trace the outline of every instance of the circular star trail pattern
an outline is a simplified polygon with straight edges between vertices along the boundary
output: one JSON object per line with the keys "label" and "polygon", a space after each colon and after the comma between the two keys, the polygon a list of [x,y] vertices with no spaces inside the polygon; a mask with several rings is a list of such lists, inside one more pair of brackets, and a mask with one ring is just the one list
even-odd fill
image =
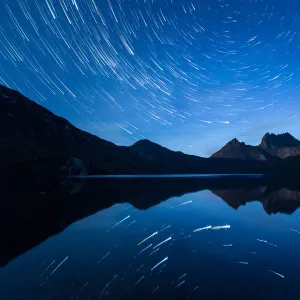
{"label": "circular star trail pattern", "polygon": [[168,0],[7,0],[0,3],[0,83],[16,89],[82,128],[119,144],[130,144],[141,138],[149,138],[171,148],[204,155],[202,147],[209,153],[206,142],[215,145],[235,136],[250,140],[269,130],[287,130],[296,135],[299,111],[300,26],[300,1],[216,0],[190,1]]}

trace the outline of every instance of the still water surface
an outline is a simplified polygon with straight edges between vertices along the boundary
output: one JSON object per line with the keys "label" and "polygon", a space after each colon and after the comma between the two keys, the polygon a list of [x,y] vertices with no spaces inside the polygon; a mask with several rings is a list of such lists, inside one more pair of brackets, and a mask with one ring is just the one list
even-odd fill
{"label": "still water surface", "polygon": [[201,191],[170,199],[145,210],[139,210],[129,204],[116,204],[91,216],[74,223],[62,232],[48,239],[39,245],[16,258],[0,269],[0,300],[30,299],[34,300],[51,299],[199,299],[300,299],[300,209],[290,214],[267,214],[260,202],[252,202],[240,207],[236,210],[210,191]]}

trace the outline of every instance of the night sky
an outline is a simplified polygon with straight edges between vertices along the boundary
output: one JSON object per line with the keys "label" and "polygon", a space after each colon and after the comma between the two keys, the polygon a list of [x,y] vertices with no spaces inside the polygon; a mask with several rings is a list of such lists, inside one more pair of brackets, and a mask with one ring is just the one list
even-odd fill
{"label": "night sky", "polygon": [[120,145],[130,145],[139,139],[146,138],[172,149],[204,156],[208,156],[234,137],[251,144],[258,144],[261,138],[267,131],[276,133],[289,132],[299,139],[300,132],[300,2],[295,0],[94,0],[0,0],[0,83],[17,90],[70,121],[76,126]]}

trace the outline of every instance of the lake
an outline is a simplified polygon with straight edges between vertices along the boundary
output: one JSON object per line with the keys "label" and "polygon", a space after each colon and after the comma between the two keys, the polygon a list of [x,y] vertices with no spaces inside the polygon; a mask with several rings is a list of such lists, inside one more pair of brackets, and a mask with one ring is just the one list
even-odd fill
{"label": "lake", "polygon": [[300,194],[296,188],[258,177],[242,178],[234,176],[230,178],[209,178],[109,179],[86,179],[62,184],[67,191],[58,189],[52,185],[33,187],[12,188],[2,187],[8,203],[1,207],[2,229],[0,280],[0,300],[43,299],[197,299],[299,299],[300,291]]}

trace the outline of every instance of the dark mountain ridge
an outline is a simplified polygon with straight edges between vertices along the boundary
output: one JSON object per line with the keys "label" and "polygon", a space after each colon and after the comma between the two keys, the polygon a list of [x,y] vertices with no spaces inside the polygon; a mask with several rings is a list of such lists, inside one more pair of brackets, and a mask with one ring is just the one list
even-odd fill
{"label": "dark mountain ridge", "polygon": [[243,142],[238,141],[235,137],[234,139],[229,142],[221,149],[212,155],[213,158],[234,158],[246,160],[254,160],[265,161],[270,159],[271,157],[268,152],[263,149],[259,148],[259,147],[247,145]]}
{"label": "dark mountain ridge", "polygon": [[61,166],[69,157],[76,157],[82,160],[89,168],[89,173],[108,174],[121,174],[126,173],[130,174],[149,173],[179,173],[183,165],[186,171],[196,173],[199,169],[195,164],[195,159],[198,163],[204,159],[194,156],[186,155],[180,152],[175,152],[147,140],[142,140],[129,147],[119,146],[88,133],[78,129],[66,120],[55,115],[45,108],[17,92],[2,86],[0,90],[0,121],[2,129],[0,135],[1,146],[0,151],[0,165],[18,165],[27,168],[28,164],[33,166],[41,163],[44,169]]}
{"label": "dark mountain ridge", "polygon": [[278,134],[278,135],[271,133],[266,133],[262,139],[262,140],[259,146],[263,149],[277,148],[288,147],[296,147],[300,146],[300,141],[293,137],[291,134],[287,133]]}
{"label": "dark mountain ridge", "polygon": [[[282,136],[266,135],[260,146],[249,146],[234,139],[211,158],[204,158],[173,151],[148,140],[141,140],[128,147],[116,145],[79,129],[63,118],[57,116],[45,108],[15,91],[0,85],[0,123],[1,127],[0,136],[0,166],[2,171],[0,176],[13,176],[21,174],[31,177],[34,173],[38,177],[44,174],[61,175],[62,166],[71,175],[70,170],[76,169],[76,176],[79,167],[73,168],[66,167],[70,158],[76,158],[82,161],[88,174],[179,174],[196,173],[203,174],[208,173],[212,174],[255,173],[272,173],[285,170],[285,163],[281,162],[280,157],[286,157],[290,153],[295,154],[298,150],[300,142],[291,136]],[[291,169],[295,168],[294,164],[290,162],[287,167]],[[283,141],[285,146],[281,147]]]}
{"label": "dark mountain ridge", "polygon": [[212,155],[213,158],[228,158],[251,159],[265,161],[275,158],[286,159],[284,158],[300,155],[300,141],[295,138],[289,133],[278,134],[278,135],[271,133],[266,133],[263,137],[260,144],[257,146],[253,146],[247,145],[243,142],[239,142],[237,139],[233,139],[228,143],[221,149]]}

